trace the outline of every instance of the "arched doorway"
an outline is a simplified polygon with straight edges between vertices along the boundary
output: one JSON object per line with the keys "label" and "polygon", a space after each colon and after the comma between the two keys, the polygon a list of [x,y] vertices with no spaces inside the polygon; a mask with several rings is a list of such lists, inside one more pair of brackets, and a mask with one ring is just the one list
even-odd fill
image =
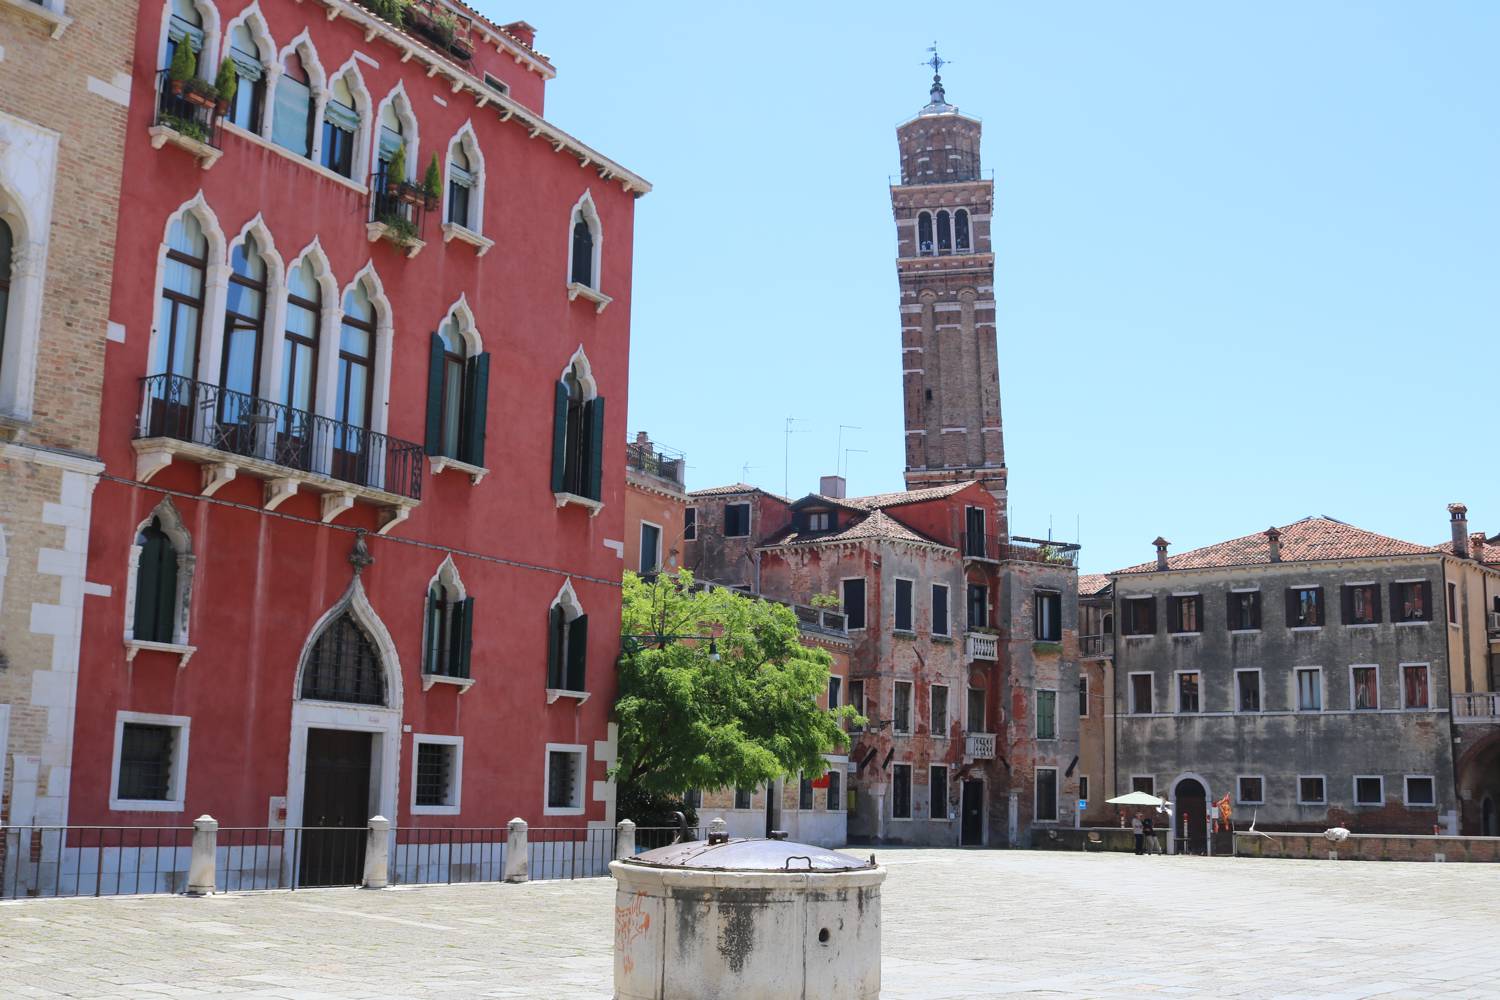
{"label": "arched doorway", "polygon": [[1460,832],[1465,835],[1500,836],[1500,726],[1482,725],[1465,727],[1478,733],[1466,732],[1464,742],[1467,746],[1457,762],[1457,787],[1460,803]]}
{"label": "arched doorway", "polygon": [[287,864],[295,866],[296,885],[355,885],[361,879],[368,818],[377,814],[395,819],[402,694],[400,668],[390,635],[370,606],[358,576],[345,594],[311,629],[298,666],[294,695],[287,793]]}
{"label": "arched doorway", "polygon": [[1208,796],[1207,790],[1201,781],[1193,777],[1183,777],[1178,780],[1173,792],[1174,811],[1173,830],[1177,853],[1207,854],[1207,829],[1206,825]]}
{"label": "arched doorway", "polygon": [[1497,813],[1496,801],[1493,797],[1486,795],[1483,799],[1481,805],[1481,825],[1480,836],[1500,836],[1500,817]]}

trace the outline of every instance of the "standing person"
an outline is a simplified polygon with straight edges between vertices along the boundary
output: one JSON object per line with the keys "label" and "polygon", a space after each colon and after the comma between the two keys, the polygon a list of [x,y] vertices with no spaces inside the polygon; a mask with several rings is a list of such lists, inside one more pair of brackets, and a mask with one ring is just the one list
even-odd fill
{"label": "standing person", "polygon": [[1135,854],[1140,856],[1143,852],[1143,823],[1140,815],[1137,811],[1132,817],[1131,826],[1134,837]]}
{"label": "standing person", "polygon": [[[1149,813],[1145,819],[1143,824],[1138,821],[1138,825],[1142,827],[1146,843],[1146,854],[1157,854],[1157,844],[1155,839],[1154,822]],[[1137,842],[1138,846],[1137,853],[1141,853],[1139,847],[1141,841],[1141,837],[1138,832]]]}

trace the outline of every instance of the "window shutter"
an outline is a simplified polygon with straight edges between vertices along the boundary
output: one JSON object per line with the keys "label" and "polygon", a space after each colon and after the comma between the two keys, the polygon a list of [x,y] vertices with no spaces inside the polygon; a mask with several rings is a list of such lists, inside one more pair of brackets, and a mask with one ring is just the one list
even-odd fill
{"label": "window shutter", "polygon": [[1253,628],[1257,630],[1261,629],[1261,613],[1262,615],[1261,603],[1262,597],[1261,592],[1257,591],[1250,596],[1251,605]]}
{"label": "window shutter", "polygon": [[1400,585],[1392,582],[1389,587],[1393,621],[1399,621],[1404,610],[1402,603]]}
{"label": "window shutter", "polygon": [[441,639],[441,602],[430,588],[425,599],[426,606],[427,638],[423,651],[423,673],[437,673],[440,666],[437,653]]}
{"label": "window shutter", "polygon": [[558,689],[564,687],[563,680],[562,658],[563,652],[563,637],[565,625],[563,608],[556,605],[549,610],[548,621],[548,661],[547,688]]}
{"label": "window shutter", "polygon": [[471,657],[473,612],[474,598],[469,597],[453,605],[453,615],[455,619],[452,626],[453,648],[450,658],[453,677],[466,678],[471,676],[470,669]]}
{"label": "window shutter", "polygon": [[428,455],[440,455],[442,450],[442,405],[444,365],[444,344],[440,335],[435,332],[430,335],[428,391],[426,415],[425,450]]}
{"label": "window shutter", "polygon": [[553,493],[563,492],[566,481],[566,446],[569,393],[567,385],[560,381],[555,384],[552,469],[551,482]]}
{"label": "window shutter", "polygon": [[133,636],[136,640],[170,643],[176,641],[174,622],[176,607],[176,585],[177,575],[176,554],[171,542],[155,521],[146,532],[147,540],[140,553],[137,572],[135,616]]}
{"label": "window shutter", "polygon": [[1353,623],[1353,589],[1347,586],[1341,586],[1341,622],[1346,625]]}
{"label": "window shutter", "polygon": [[1373,605],[1372,614],[1372,622],[1379,623],[1383,621],[1382,615],[1381,592],[1378,585],[1371,588],[1371,593]]}
{"label": "window shutter", "polygon": [[1422,597],[1422,620],[1432,620],[1433,616],[1432,591],[1431,581],[1424,581],[1420,584]]}
{"label": "window shutter", "polygon": [[1147,600],[1147,634],[1155,634],[1157,630],[1156,617],[1156,600],[1154,597]]}
{"label": "window shutter", "polygon": [[1284,590],[1285,600],[1285,623],[1287,627],[1294,627],[1299,624],[1298,619],[1298,609],[1296,592],[1290,589]]}
{"label": "window shutter", "polygon": [[567,659],[567,689],[573,691],[584,691],[587,653],[587,615],[580,615],[568,624]]}
{"label": "window shutter", "polygon": [[588,464],[587,497],[596,500],[602,499],[602,455],[605,443],[604,432],[604,418],[605,398],[597,397],[587,404],[588,408],[585,416],[588,436]]}
{"label": "window shutter", "polygon": [[487,415],[487,396],[490,356],[487,351],[467,363],[466,379],[467,383],[465,422],[461,438],[462,461],[483,468]]}

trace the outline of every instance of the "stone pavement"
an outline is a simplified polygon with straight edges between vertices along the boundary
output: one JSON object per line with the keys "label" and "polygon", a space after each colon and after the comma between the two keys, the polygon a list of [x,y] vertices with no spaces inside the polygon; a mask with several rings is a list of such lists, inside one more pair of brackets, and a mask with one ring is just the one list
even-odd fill
{"label": "stone pavement", "polygon": [[[879,849],[876,857],[891,870],[883,895],[884,997],[893,1000],[1011,997],[1500,997],[1500,866],[1179,858],[1073,853]],[[0,997],[159,998],[233,997],[242,1000],[357,1000],[364,998],[602,998],[610,995],[613,881],[597,879],[575,882],[229,894],[206,899],[171,897],[24,901],[0,904]]]}

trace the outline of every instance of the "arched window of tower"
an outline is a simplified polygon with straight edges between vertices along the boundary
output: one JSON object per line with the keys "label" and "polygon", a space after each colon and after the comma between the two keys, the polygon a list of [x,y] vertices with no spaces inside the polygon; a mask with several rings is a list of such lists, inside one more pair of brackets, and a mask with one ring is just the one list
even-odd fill
{"label": "arched window of tower", "polygon": [[958,252],[966,252],[970,250],[969,215],[965,209],[958,209],[955,213],[954,219],[955,233],[955,245]]}
{"label": "arched window of tower", "polygon": [[927,212],[921,212],[918,217],[918,247],[919,255],[929,255],[934,252],[932,215]]}
{"label": "arched window of tower", "polygon": [[937,248],[939,254],[951,252],[952,248],[950,215],[946,210],[942,210],[937,213]]}

